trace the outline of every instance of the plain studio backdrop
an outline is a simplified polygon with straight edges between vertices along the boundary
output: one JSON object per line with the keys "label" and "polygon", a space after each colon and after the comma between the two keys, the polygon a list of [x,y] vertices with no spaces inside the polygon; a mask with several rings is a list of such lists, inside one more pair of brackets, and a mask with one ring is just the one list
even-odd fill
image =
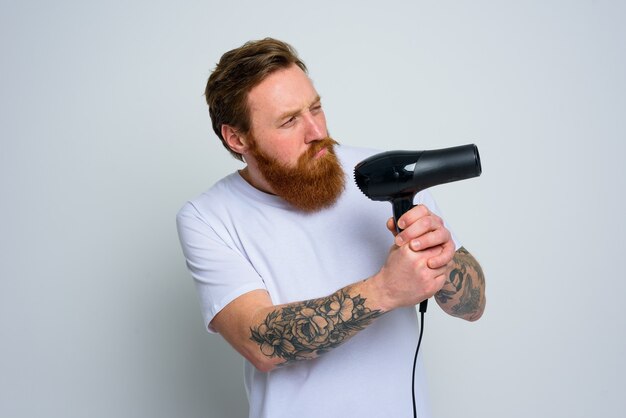
{"label": "plain studio backdrop", "polygon": [[205,81],[222,53],[246,41],[271,36],[291,42],[304,59],[325,106],[330,131],[341,143],[386,149],[433,149],[475,142],[484,162],[482,177],[432,189],[445,216],[466,247],[482,262],[487,278],[488,310],[477,324],[449,318],[433,305],[428,313],[423,348],[435,417],[623,417],[626,340],[624,251],[626,103],[626,3],[617,0],[537,1],[248,1],[2,1],[0,13],[0,192],[0,417],[244,417],[247,413],[240,358],[218,337],[205,332],[193,284],[180,251],[174,219],[180,206],[241,165],[230,157],[213,134],[203,96]]}

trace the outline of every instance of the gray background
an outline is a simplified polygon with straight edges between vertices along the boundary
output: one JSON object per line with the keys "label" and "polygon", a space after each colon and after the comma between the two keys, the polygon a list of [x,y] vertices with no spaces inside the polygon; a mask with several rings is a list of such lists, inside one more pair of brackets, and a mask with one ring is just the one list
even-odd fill
{"label": "gray background", "polygon": [[203,98],[204,82],[222,53],[250,39],[272,36],[291,42],[302,55],[323,98],[332,135],[343,143],[387,149],[426,149],[476,142],[483,158],[483,177],[436,188],[433,192],[455,232],[483,264],[488,278],[488,309],[480,322],[469,324],[446,316],[433,306],[428,313],[424,345],[434,413],[439,417],[620,417],[624,415],[625,325],[622,306],[626,290],[623,257],[626,111],[626,7],[623,1],[285,1],[177,2],[155,1],[2,1],[0,12],[1,75],[0,80],[0,278],[0,417],[241,417],[247,413],[240,360],[221,339],[204,332],[198,302],[178,245],[173,219],[180,205],[240,165],[225,152],[212,132]]}

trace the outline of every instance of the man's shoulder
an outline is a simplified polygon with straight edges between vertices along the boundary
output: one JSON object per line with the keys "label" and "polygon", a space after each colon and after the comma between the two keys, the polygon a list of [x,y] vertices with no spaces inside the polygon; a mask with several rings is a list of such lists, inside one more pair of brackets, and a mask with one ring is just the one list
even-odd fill
{"label": "man's shoulder", "polygon": [[220,179],[202,193],[193,198],[186,201],[179,211],[179,216],[184,213],[195,212],[203,213],[213,208],[213,210],[219,207],[226,206],[228,201],[232,200],[233,196],[233,192],[237,189],[238,173],[234,172]]}

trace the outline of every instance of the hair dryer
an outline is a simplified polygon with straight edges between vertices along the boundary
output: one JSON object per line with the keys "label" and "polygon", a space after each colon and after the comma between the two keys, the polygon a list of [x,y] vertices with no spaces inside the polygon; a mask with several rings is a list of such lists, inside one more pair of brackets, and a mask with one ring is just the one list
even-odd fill
{"label": "hair dryer", "polygon": [[[425,189],[437,185],[479,176],[482,172],[478,148],[473,144],[459,146],[443,149],[420,151],[390,151],[377,154],[366,159],[357,164],[354,169],[354,178],[359,189],[369,198],[375,201],[388,201],[392,203],[393,214],[397,232],[401,231],[397,226],[398,219],[406,212],[414,206],[413,201],[416,194]],[[427,299],[420,304],[420,311],[425,312]]]}

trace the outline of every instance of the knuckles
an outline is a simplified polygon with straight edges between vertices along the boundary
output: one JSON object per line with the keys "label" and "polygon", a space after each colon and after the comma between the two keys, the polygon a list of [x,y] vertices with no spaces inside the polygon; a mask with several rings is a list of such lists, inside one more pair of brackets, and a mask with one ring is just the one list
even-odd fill
{"label": "knuckles", "polygon": [[[403,237],[409,234],[416,235],[420,235],[426,232],[432,231],[445,227],[442,218],[430,212],[426,209],[421,209],[422,214],[418,213],[411,213],[416,216],[408,216],[409,212],[402,217],[399,223],[403,225],[402,229],[407,232],[400,233]],[[415,208],[425,208],[422,205]],[[388,225],[389,227],[389,220]]]}

